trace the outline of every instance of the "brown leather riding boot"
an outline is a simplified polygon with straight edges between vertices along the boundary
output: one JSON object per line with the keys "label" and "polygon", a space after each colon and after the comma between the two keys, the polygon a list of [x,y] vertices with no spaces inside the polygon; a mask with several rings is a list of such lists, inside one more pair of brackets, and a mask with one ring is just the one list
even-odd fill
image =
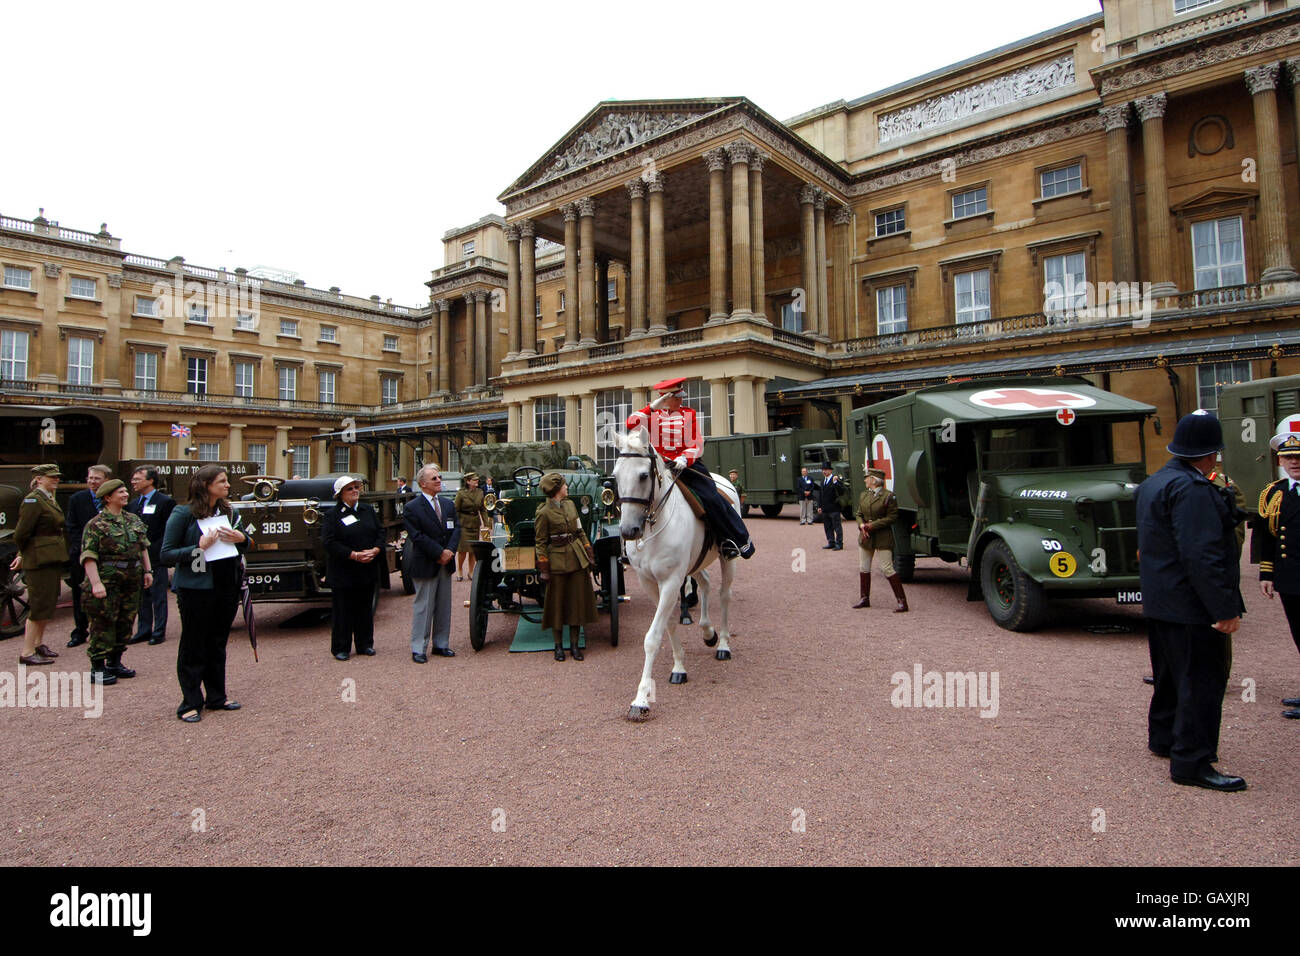
{"label": "brown leather riding boot", "polygon": [[904,591],[900,580],[897,573],[886,578],[892,589],[897,602],[895,613],[907,612],[909,609]]}
{"label": "brown leather riding boot", "polygon": [[853,605],[853,609],[870,608],[869,598],[871,583],[871,578],[870,573],[866,573],[860,572],[859,576],[860,580],[860,600],[857,604]]}

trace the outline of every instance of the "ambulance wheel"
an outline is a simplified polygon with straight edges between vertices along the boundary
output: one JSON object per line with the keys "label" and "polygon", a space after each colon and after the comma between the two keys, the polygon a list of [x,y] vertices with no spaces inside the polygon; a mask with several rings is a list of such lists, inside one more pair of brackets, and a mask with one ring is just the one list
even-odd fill
{"label": "ambulance wheel", "polygon": [[1014,631],[1029,631],[1038,626],[1046,612],[1047,599],[1043,588],[1021,569],[1010,549],[1002,539],[989,544],[983,554],[980,564],[982,589],[989,612],[999,626]]}
{"label": "ambulance wheel", "polygon": [[0,548],[0,619],[0,638],[10,638],[20,635],[24,632],[29,608],[27,591],[21,571],[10,571],[9,566],[17,553],[17,549],[10,544]]}
{"label": "ambulance wheel", "polygon": [[768,518],[774,518],[778,516],[782,509],[782,505],[778,503],[777,504],[765,505],[760,506],[763,515]]}

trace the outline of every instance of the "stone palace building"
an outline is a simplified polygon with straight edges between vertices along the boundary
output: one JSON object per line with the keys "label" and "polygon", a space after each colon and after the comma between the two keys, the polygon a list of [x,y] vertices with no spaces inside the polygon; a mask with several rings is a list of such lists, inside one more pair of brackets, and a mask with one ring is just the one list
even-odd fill
{"label": "stone palace building", "polygon": [[[453,469],[464,441],[562,438],[607,465],[612,453],[601,431],[647,401],[651,382],[685,374],[707,434],[745,433],[793,425],[843,428],[848,410],[924,384],[1004,374],[1083,375],[1102,387],[1156,405],[1166,426],[1194,407],[1215,408],[1220,385],[1300,370],[1300,164],[1300,0],[1105,0],[1100,13],[854,100],[832,102],[781,122],[745,98],[600,102],[498,196],[506,211],[445,233],[445,265],[432,272],[428,304],[407,308],[259,276],[128,254],[105,229],[93,235],[43,220],[0,219],[0,395],[6,403],[109,406],[122,411],[122,457],[167,457],[250,458],[271,475],[362,469],[379,488],[426,458]],[[1147,435],[1150,463],[1162,462],[1164,441]],[[173,422],[191,426],[193,441],[170,437]]]}

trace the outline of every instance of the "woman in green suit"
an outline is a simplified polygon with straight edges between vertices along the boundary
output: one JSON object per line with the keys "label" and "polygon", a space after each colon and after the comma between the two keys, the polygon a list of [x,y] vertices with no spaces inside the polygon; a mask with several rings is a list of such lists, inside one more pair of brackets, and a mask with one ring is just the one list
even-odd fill
{"label": "woman in green suit", "polygon": [[54,496],[62,475],[55,463],[34,466],[29,493],[22,501],[12,540],[20,552],[10,565],[11,571],[22,570],[28,593],[29,609],[20,663],[28,666],[50,664],[58,655],[43,643],[43,633],[46,625],[53,617],[63,575],[66,571],[69,557],[65,535],[64,515]]}
{"label": "woman in green suit", "polygon": [[563,629],[566,624],[570,626],[573,659],[580,661],[585,660],[579,646],[578,627],[595,621],[597,616],[594,593],[588,571],[595,563],[594,551],[582,528],[576,507],[567,497],[568,487],[561,475],[552,472],[541,479],[540,488],[549,499],[537,508],[534,525],[537,564],[542,580],[547,585],[544,599],[542,629],[554,629],[555,660],[564,662]]}

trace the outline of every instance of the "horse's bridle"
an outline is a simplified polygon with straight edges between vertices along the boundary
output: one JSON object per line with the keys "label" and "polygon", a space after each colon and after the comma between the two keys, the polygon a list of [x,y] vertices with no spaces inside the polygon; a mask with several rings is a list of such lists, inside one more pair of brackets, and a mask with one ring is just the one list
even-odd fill
{"label": "horse's bridle", "polygon": [[642,505],[647,508],[645,524],[653,526],[658,508],[665,501],[678,480],[680,474],[675,474],[656,504],[656,489],[659,483],[659,469],[658,464],[660,457],[653,447],[649,453],[616,452],[616,458],[636,458],[648,460],[651,464],[650,475],[651,485],[649,497],[624,497],[617,490],[617,483],[615,490],[618,502],[625,502]]}

